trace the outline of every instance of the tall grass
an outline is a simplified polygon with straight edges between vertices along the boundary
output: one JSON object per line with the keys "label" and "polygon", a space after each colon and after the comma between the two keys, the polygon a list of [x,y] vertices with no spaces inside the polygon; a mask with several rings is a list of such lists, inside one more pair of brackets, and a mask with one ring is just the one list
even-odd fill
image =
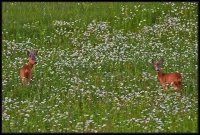
{"label": "tall grass", "polygon": [[[197,132],[197,108],[198,102],[197,79],[197,30],[198,4],[193,2],[91,2],[20,2],[2,2],[2,39],[2,132],[9,132],[116,132]],[[165,59],[163,67],[163,72],[173,72],[177,71],[181,73],[183,77],[183,86],[181,94],[175,92],[170,86],[167,92],[163,92],[151,63],[151,59],[158,59],[162,57]],[[38,64],[34,66],[33,73],[32,84],[28,86],[22,86],[20,82],[19,73],[19,68],[27,62],[26,50],[31,48],[38,49]]]}

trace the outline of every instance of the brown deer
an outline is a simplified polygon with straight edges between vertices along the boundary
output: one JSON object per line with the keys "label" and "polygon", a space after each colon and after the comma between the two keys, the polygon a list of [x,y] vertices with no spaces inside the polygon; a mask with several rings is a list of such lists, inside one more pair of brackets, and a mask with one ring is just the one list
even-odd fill
{"label": "brown deer", "polygon": [[31,82],[31,77],[33,65],[35,65],[37,63],[36,59],[37,51],[32,50],[28,50],[27,53],[29,62],[28,60],[28,64],[23,65],[20,69],[20,77],[23,85],[29,85]]}
{"label": "brown deer", "polygon": [[168,85],[172,85],[174,87],[175,91],[180,91],[182,83],[182,79],[181,74],[176,72],[168,73],[163,73],[161,70],[161,64],[162,66],[164,59],[163,61],[163,57],[161,60],[157,60],[157,61],[152,60],[152,62],[157,73],[158,77],[159,80],[161,85],[162,85],[163,89],[166,90],[166,88]]}

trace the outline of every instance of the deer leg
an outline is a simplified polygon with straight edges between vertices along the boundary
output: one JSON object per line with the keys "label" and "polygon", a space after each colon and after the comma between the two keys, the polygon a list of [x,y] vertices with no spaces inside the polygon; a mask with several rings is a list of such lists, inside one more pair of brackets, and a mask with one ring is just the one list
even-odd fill
{"label": "deer leg", "polygon": [[27,83],[30,84],[31,82],[31,74],[29,74],[27,79]]}
{"label": "deer leg", "polygon": [[181,82],[174,82],[172,85],[177,93],[178,91],[179,93],[181,86]]}
{"label": "deer leg", "polygon": [[167,87],[165,84],[162,84],[163,90],[166,91]]}
{"label": "deer leg", "polygon": [[23,77],[21,80],[23,85],[27,85],[28,81],[26,77]]}
{"label": "deer leg", "polygon": [[25,78],[21,78],[21,81],[24,86],[25,84]]}

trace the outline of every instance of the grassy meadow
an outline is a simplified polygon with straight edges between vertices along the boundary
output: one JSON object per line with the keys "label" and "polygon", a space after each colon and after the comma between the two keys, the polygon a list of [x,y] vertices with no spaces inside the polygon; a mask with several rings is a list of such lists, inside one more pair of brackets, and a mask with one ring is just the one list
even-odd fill
{"label": "grassy meadow", "polygon": [[[79,132],[106,132],[150,133],[154,132],[171,133],[197,133],[198,127],[198,87],[197,83],[198,59],[198,3],[191,2],[80,2],[2,2],[2,133],[26,132],[30,133],[41,132],[60,132],[64,133]],[[171,86],[165,93],[159,82],[151,61],[150,60],[164,58],[163,71],[168,73],[177,71],[181,73],[183,78],[183,84],[181,93],[175,92]],[[32,84],[28,86],[22,86],[19,75],[19,70],[22,65],[28,62],[27,54],[26,53],[28,49],[38,49],[37,63],[33,68],[33,73]]]}

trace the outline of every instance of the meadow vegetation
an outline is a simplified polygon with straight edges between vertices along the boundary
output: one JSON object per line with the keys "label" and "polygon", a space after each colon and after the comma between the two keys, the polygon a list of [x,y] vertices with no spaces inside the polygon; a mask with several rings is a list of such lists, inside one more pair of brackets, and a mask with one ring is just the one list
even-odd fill
{"label": "meadow vegetation", "polygon": [[[2,132],[6,133],[21,132],[135,132],[168,132],[172,133],[183,132],[188,132],[192,133],[197,132],[198,110],[198,99],[197,76],[198,64],[197,60],[198,50],[198,3],[191,2],[80,2],[2,2]],[[158,80],[151,61],[153,59],[164,58],[163,72],[173,72],[177,71],[181,73],[183,77],[183,85],[181,94],[176,92],[170,87],[164,92]],[[38,54],[37,58],[38,62],[33,69],[33,73],[32,84],[28,86],[22,86],[20,81],[19,70],[22,65],[28,62],[26,51],[29,49],[38,49]]]}

